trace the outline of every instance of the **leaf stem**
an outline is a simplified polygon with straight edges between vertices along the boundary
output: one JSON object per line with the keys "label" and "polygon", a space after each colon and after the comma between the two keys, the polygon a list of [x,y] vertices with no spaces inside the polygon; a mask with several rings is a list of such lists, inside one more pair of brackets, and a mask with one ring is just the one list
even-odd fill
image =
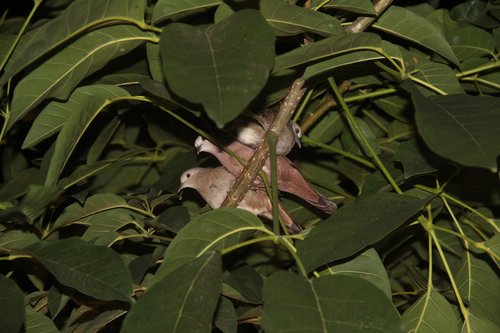
{"label": "leaf stem", "polygon": [[346,118],[351,129],[361,141],[363,145],[368,151],[375,162],[375,164],[380,170],[397,193],[401,194],[403,193],[391,175],[371,146],[359,127],[356,122],[355,119],[339,91],[335,82],[332,77],[327,79],[334,93],[344,112]]}

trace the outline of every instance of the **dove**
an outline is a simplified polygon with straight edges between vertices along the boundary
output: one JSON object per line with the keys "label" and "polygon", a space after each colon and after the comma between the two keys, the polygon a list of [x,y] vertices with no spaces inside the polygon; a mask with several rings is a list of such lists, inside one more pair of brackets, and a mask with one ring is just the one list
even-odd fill
{"label": "dove", "polygon": [[[336,211],[337,205],[322,195],[306,181],[300,172],[290,160],[284,156],[277,156],[277,180],[278,190],[295,195],[328,214],[331,214]],[[195,145],[197,153],[204,152],[210,153],[219,160],[219,161],[233,176],[238,177],[243,170],[243,166],[233,157],[225,152],[208,140],[200,136],[195,141]],[[233,141],[226,147],[247,162],[253,155],[255,150],[237,141]],[[270,160],[269,158],[264,162],[263,170],[270,181],[271,178]],[[264,188],[262,179],[258,176],[252,186]]]}
{"label": "dove", "polygon": [[[180,177],[181,184],[178,191],[187,188],[194,188],[212,208],[219,208],[235,183],[237,179],[222,166],[214,168],[205,168],[197,167],[186,170]],[[237,207],[249,211],[254,214],[272,220],[272,204],[266,192],[261,188],[251,188]],[[290,233],[294,234],[298,233],[302,230],[292,219],[287,213],[281,203],[278,203],[278,209],[281,219],[287,227]]]}
{"label": "dove", "polygon": [[[275,113],[269,109],[266,109],[253,115],[252,118],[244,119],[239,119],[233,122],[231,126],[236,132],[236,139],[249,147],[256,148],[261,144],[267,131],[275,117]],[[277,141],[276,150],[277,155],[287,155],[296,143],[300,147],[300,140],[302,133],[300,126],[291,119],[285,128],[284,128]]]}

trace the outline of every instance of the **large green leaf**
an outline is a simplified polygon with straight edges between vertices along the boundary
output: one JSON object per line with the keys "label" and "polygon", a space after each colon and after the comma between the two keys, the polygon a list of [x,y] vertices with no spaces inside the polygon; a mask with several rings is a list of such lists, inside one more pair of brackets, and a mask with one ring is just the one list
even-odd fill
{"label": "large green leaf", "polygon": [[407,9],[396,6],[390,6],[376,22],[373,26],[386,32],[419,44],[432,50],[457,65],[460,63],[453,51],[448,42],[440,31],[430,22],[427,19],[416,14]]}
{"label": "large green leaf", "polygon": [[500,308],[500,280],[498,277],[498,270],[489,263],[486,258],[479,259],[471,255],[466,255],[463,259],[463,264],[456,276],[456,280],[460,294],[463,300],[469,304],[468,310],[470,315],[470,321],[472,332],[491,333],[499,332],[500,326],[500,319],[498,312]]}
{"label": "large green leaf", "polygon": [[0,274],[0,310],[2,314],[0,317],[0,324],[4,332],[18,332],[25,320],[25,316],[24,297],[22,292],[13,280],[7,278]]}
{"label": "large green leaf", "polygon": [[477,27],[472,27],[464,27],[450,31],[448,38],[450,41],[451,46],[456,55],[461,61],[475,57],[484,56],[494,56],[495,47],[495,43],[493,35],[484,30]]}
{"label": "large green leaf", "polygon": [[44,100],[52,97],[62,99],[67,98],[75,87],[86,77],[103,67],[113,59],[126,54],[140,45],[147,41],[156,41],[157,37],[152,33],[144,32],[133,26],[120,25],[102,28],[88,33],[67,46],[53,56],[49,58],[28,74],[17,84],[13,96],[11,114],[8,125],[9,127]]}
{"label": "large green leaf", "polygon": [[306,8],[297,6],[282,0],[260,0],[260,10],[263,15],[269,24],[274,28],[276,35],[281,36],[289,36],[299,34],[305,32],[311,32],[326,36],[345,34],[339,21],[332,16]]}
{"label": "large green leaf", "polygon": [[500,146],[498,142],[500,135],[500,98],[487,96],[454,95],[425,97],[414,89],[412,94],[415,111],[416,125],[421,136],[429,148],[437,154],[464,165],[495,169],[497,165],[496,159],[500,153]]}
{"label": "large green leaf", "polygon": [[216,250],[225,248],[245,240],[257,230],[262,230],[263,226],[261,221],[254,215],[250,212],[234,208],[222,208],[207,212],[194,218],[183,228],[180,231],[169,246],[162,263],[155,275],[155,281],[157,281],[167,274],[180,266],[193,260],[209,250]]}
{"label": "large green leaf", "polygon": [[270,27],[259,12],[252,10],[242,10],[230,16],[219,23],[203,28],[177,23],[169,24],[162,32],[160,45],[165,77],[169,86],[174,93],[192,103],[202,103],[209,117],[220,127],[237,117],[257,95],[266,84],[275,57],[274,48],[275,37]]}
{"label": "large green leaf", "polygon": [[[363,51],[370,50],[368,53],[376,57],[382,57],[378,53],[372,50],[377,49],[381,49],[381,40],[378,35],[370,33],[359,33],[355,34],[349,34],[341,36],[334,36],[322,40],[293,50],[276,57],[275,64],[273,70],[274,73],[290,68],[314,62],[338,55],[358,51]],[[367,51],[362,54],[366,56]]]}
{"label": "large green leaf", "polygon": [[61,284],[75,289],[82,293],[100,300],[118,300],[128,302],[132,302],[132,279],[129,271],[125,265],[122,258],[112,250],[106,247],[95,246],[92,244],[79,239],[66,239],[60,240],[41,241],[23,249],[28,253],[37,259]]}
{"label": "large green leaf", "polygon": [[85,202],[83,206],[76,202],[68,206],[64,211],[57,219],[51,229],[53,230],[77,222],[84,222],[92,216],[101,212],[121,208],[125,208],[129,207],[126,201],[121,197],[115,194],[107,193],[99,193],[88,198]]}
{"label": "large green leaf", "polygon": [[423,86],[426,87],[422,82],[432,86],[428,89],[434,91],[438,88],[441,93],[452,94],[463,93],[463,89],[454,72],[448,65],[428,61],[424,61],[415,66],[415,68],[412,72],[412,78],[418,79],[418,83]]}
{"label": "large green leaf", "polygon": [[264,304],[262,318],[262,324],[264,331],[269,333],[290,331],[303,332],[341,332],[345,333],[356,332],[403,332],[403,327],[397,311],[392,303],[383,292],[369,282],[356,277],[341,275],[325,276],[310,280],[284,271],[279,271],[266,280],[264,287]]}
{"label": "large green leaf", "polygon": [[[92,86],[86,86],[78,89],[71,95],[70,100],[73,102],[67,103],[71,113],[66,119],[63,124],[55,144],[55,149],[50,162],[45,181],[46,184],[56,184],[64,168],[80,140],[99,113],[112,103],[114,98],[129,96],[128,92],[122,88],[108,85],[94,85]],[[55,131],[59,124],[56,122],[46,126],[52,127]],[[40,129],[38,125],[34,131],[40,133]]]}
{"label": "large green leaf", "polygon": [[29,131],[24,140],[22,148],[26,149],[32,147],[41,141],[59,132],[61,129],[75,113],[80,115],[90,108],[96,108],[100,111],[99,104],[106,104],[107,100],[123,96],[129,96],[128,92],[121,88],[109,85],[92,85],[77,88],[71,95],[68,100],[63,102],[57,101],[50,102],[40,113],[35,119]]}
{"label": "large green leaf", "polygon": [[306,238],[298,244],[298,254],[307,270],[310,271],[317,267],[334,260],[339,260],[350,256],[382,239],[386,235],[393,231],[404,223],[421,209],[427,200],[421,200],[410,196],[391,193],[378,193],[357,201],[353,204],[342,207],[337,212],[310,231]]}
{"label": "large green leaf", "polygon": [[159,0],[156,4],[153,13],[152,22],[156,25],[161,22],[169,18],[178,18],[182,17],[186,15],[194,14],[207,9],[218,6],[223,1],[219,0],[196,0],[192,1],[188,0]]}
{"label": "large green leaf", "polygon": [[145,293],[133,306],[124,321],[121,332],[125,333],[148,332],[209,332],[218,301],[221,288],[221,258],[219,253],[209,252],[197,259],[179,268],[162,278]]}
{"label": "large green leaf", "polygon": [[365,251],[355,258],[347,262],[336,265],[332,265],[320,272],[320,275],[347,275],[361,278],[370,282],[384,292],[388,299],[391,299],[391,288],[389,279],[383,263],[375,249],[372,248]]}
{"label": "large green leaf", "polygon": [[26,319],[23,332],[28,333],[58,333],[59,331],[53,321],[42,313],[36,311],[29,307],[26,307]]}
{"label": "large green leaf", "polygon": [[55,18],[23,35],[10,60],[6,68],[5,74],[1,77],[1,82],[5,82],[10,78],[18,73],[33,62],[49,52],[54,51],[61,45],[92,27],[112,24],[129,23],[130,19],[142,22],[144,14],[144,1],[140,0],[75,0],[62,12]]}
{"label": "large green leaf", "polygon": [[406,310],[402,317],[403,322],[406,328],[409,332],[422,333],[426,332],[453,333],[458,332],[458,323],[453,308],[443,295],[433,289],[432,289],[420,297],[418,301],[412,304],[411,307]]}

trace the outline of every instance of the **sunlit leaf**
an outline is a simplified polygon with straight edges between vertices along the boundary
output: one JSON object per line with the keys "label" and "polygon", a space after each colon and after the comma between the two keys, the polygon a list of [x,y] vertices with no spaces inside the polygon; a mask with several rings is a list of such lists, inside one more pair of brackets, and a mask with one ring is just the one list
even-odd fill
{"label": "sunlit leaf", "polygon": [[180,266],[194,260],[204,253],[210,250],[217,250],[225,248],[243,241],[256,231],[263,228],[262,222],[254,215],[250,212],[234,208],[222,208],[207,212],[194,218],[183,228],[179,232],[168,248],[162,263],[155,275],[155,282]]}
{"label": "sunlit leaf", "polygon": [[57,17],[38,27],[31,30],[22,37],[15,51],[6,68],[6,72],[1,79],[3,83],[33,62],[49,52],[56,51],[59,46],[92,27],[98,27],[104,25],[125,23],[131,19],[143,21],[144,3],[142,0],[75,0],[61,13]]}
{"label": "sunlit leaf", "polygon": [[411,41],[426,47],[446,58],[458,66],[459,61],[450,46],[448,42],[439,30],[434,26],[427,19],[416,14],[407,9],[396,6],[390,6],[375,23],[373,27],[380,29],[386,32]]}
{"label": "sunlit leaf", "polygon": [[106,247],[99,247],[78,239],[67,239],[61,240],[42,241],[32,245],[23,250],[34,257],[63,285],[76,289],[82,293],[100,300],[118,300],[128,302],[132,302],[132,280],[130,274],[121,257],[112,250]]}
{"label": "sunlit leaf", "polygon": [[169,86],[174,93],[192,103],[200,103],[204,106],[209,117],[220,127],[237,117],[257,95],[265,85],[274,60],[274,48],[275,38],[269,26],[260,13],[254,10],[242,10],[216,24],[205,27],[198,27],[177,23],[170,24],[163,29],[160,43],[164,74]]}
{"label": "sunlit leaf", "polygon": [[143,31],[133,26],[122,25],[103,28],[90,32],[76,40],[42,63],[28,74],[17,84],[13,94],[11,114],[8,125],[9,128],[18,120],[44,100],[52,97],[62,99],[67,98],[80,81],[104,66],[113,59],[126,54],[140,45],[147,41],[154,41],[158,38],[151,33]]}
{"label": "sunlit leaf", "polygon": [[341,275],[325,276],[309,280],[291,273],[279,271],[266,280],[264,287],[264,305],[262,317],[262,324],[264,331],[272,333],[286,331],[309,332],[395,332],[403,332],[403,327],[397,311],[392,303],[382,291],[369,282],[356,277]]}
{"label": "sunlit leaf", "polygon": [[306,8],[297,6],[282,0],[262,0],[260,3],[260,10],[263,15],[269,24],[274,28],[276,35],[281,36],[287,36],[294,35],[305,32],[311,32],[326,36],[345,34],[344,31],[338,20],[332,16]]}

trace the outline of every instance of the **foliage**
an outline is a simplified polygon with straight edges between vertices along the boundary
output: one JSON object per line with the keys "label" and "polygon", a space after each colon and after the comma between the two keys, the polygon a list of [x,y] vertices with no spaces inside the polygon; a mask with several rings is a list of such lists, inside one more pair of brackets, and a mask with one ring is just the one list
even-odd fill
{"label": "foliage", "polygon": [[[0,326],[8,332],[92,332],[97,331],[154,332],[241,331],[404,332],[500,332],[499,227],[500,186],[498,164],[500,152],[500,6],[494,1],[461,1],[447,7],[438,1],[391,2],[360,0],[261,1],[167,0],[37,0],[22,15],[12,11],[2,17],[0,34],[1,106],[3,119],[0,135],[1,172],[0,199]],[[285,208],[304,229],[299,235],[276,234],[270,222],[233,207],[209,210],[193,190],[177,194],[181,172],[196,165],[213,165],[214,159],[196,153],[192,143],[197,135],[220,140],[227,136],[225,126],[247,109],[278,108],[293,80],[305,77],[307,91],[293,117],[303,128],[302,146],[289,156],[312,184],[341,207],[328,217],[295,198],[283,196]],[[374,19],[365,31],[347,32],[343,29],[362,15]],[[386,3],[390,6],[377,18],[378,8]]]}

